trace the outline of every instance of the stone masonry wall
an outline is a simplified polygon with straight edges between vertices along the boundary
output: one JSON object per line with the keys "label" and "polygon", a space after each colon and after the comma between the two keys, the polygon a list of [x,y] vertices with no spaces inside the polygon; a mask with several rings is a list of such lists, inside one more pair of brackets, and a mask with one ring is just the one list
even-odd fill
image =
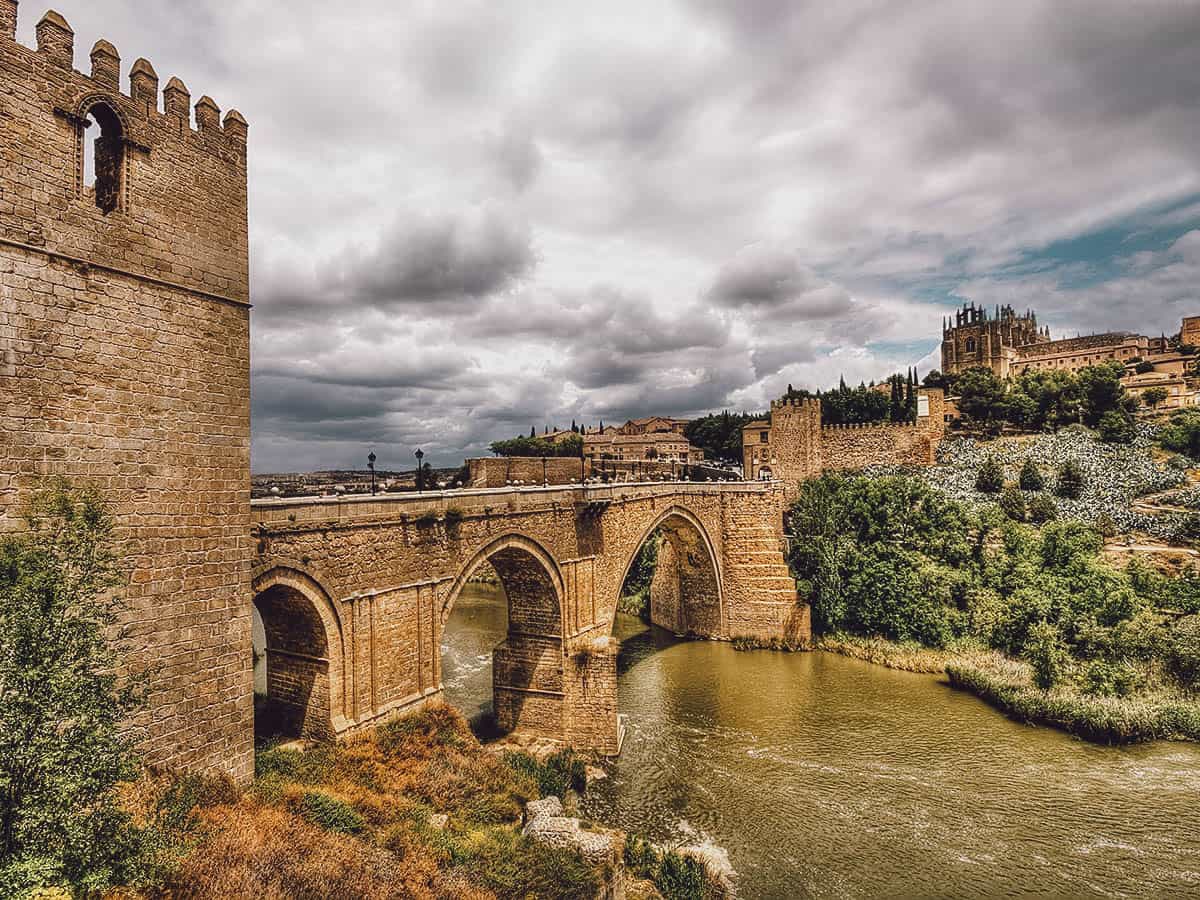
{"label": "stone masonry wall", "polygon": [[827,471],[855,469],[877,464],[932,465],[936,460],[936,450],[944,435],[944,393],[939,389],[920,389],[918,397],[918,417],[915,424],[891,424],[821,426],[821,401],[814,399],[773,401],[768,443],[758,441],[762,426],[748,425],[743,432],[745,478],[754,479],[768,466],[773,477],[783,481],[792,489],[801,482]]}
{"label": "stone masonry wall", "polygon": [[[21,528],[20,505],[46,475],[92,480],[114,508],[126,572],[131,634],[140,648],[128,662],[132,669],[152,668],[150,709],[139,721],[150,761],[166,766],[221,769],[243,779],[252,775],[252,665],[250,647],[249,373],[245,123],[235,112],[216,122],[210,100],[198,106],[199,131],[190,127],[187,92],[172,88],[165,97],[174,114],[159,113],[157,77],[143,60],[134,65],[129,95],[119,92],[116,50],[99,41],[92,54],[92,77],[72,69],[74,36],[62,18],[50,13],[38,24],[38,51],[15,42],[16,2],[0,0],[0,398],[0,532]],[[116,207],[105,213],[83,181],[83,143],[97,133],[81,126],[88,113],[119,124],[118,158],[112,157]]]}

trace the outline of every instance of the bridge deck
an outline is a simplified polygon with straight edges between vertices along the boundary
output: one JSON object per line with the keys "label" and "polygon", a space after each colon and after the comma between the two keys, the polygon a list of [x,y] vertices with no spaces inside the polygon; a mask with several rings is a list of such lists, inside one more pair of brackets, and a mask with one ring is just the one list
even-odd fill
{"label": "bridge deck", "polygon": [[254,499],[251,504],[253,521],[264,526],[301,524],[305,522],[355,521],[402,516],[417,517],[427,514],[443,515],[452,508],[466,514],[504,511],[526,506],[579,505],[655,497],[726,494],[763,494],[782,489],[780,482],[748,481],[744,482],[642,482],[602,485],[561,485],[445,490],[388,494]]}

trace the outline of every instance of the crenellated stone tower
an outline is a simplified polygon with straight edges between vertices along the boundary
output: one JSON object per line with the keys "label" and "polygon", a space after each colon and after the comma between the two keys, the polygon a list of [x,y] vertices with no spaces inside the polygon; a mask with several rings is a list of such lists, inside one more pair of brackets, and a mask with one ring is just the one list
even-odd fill
{"label": "crenellated stone tower", "polygon": [[246,120],[233,110],[222,119],[216,103],[204,96],[192,109],[188,89],[173,77],[159,96],[159,76],[144,58],[132,63],[127,94],[120,90],[120,55],[112,43],[98,40],[90,52],[90,75],[74,70],[75,33],[61,15],[49,11],[36,26],[37,50],[16,43],[17,1],[0,0],[0,443],[0,532],[21,528],[20,505],[46,475],[94,481],[114,507],[127,570],[131,633],[139,646],[129,665],[151,673],[151,708],[140,723],[150,761],[168,766],[221,769],[243,779],[252,773],[252,664],[250,651],[249,346]]}

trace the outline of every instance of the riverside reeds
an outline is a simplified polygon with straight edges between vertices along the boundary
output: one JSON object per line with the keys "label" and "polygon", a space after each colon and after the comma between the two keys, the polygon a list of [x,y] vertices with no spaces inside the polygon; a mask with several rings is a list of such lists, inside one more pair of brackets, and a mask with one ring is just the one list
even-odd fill
{"label": "riverside reeds", "polygon": [[1004,659],[998,656],[994,659],[977,658],[952,661],[945,668],[951,685],[972,692],[1018,721],[1053,726],[1092,741],[1115,744],[1143,742],[1158,739],[1183,739],[1200,740],[1200,702],[1164,691],[1129,697],[1095,697],[1081,693],[1073,686],[1060,686],[1046,692],[1033,685],[1028,666],[1018,661]]}

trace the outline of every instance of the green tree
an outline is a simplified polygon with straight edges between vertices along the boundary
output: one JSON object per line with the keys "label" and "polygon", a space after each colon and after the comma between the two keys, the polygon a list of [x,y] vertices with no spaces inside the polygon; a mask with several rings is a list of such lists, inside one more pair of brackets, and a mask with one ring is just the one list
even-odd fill
{"label": "green tree", "polygon": [[980,466],[976,477],[975,488],[978,492],[993,494],[998,493],[1004,488],[1004,477],[1003,470],[998,461],[993,457],[988,457]]}
{"label": "green tree", "polygon": [[1005,384],[990,369],[979,367],[967,370],[958,378],[957,386],[960,396],[958,407],[964,417],[974,422],[985,423],[998,418],[1005,392]]}
{"label": "green tree", "polygon": [[1009,519],[1018,522],[1024,522],[1028,514],[1027,504],[1023,493],[1016,487],[1011,486],[1004,489],[999,500],[999,507]]}
{"label": "green tree", "polygon": [[1057,627],[1047,622],[1043,621],[1032,626],[1029,631],[1024,653],[1032,666],[1034,683],[1043,690],[1049,690],[1061,680],[1068,660],[1067,654]]}
{"label": "green tree", "polygon": [[1032,459],[1027,458],[1022,467],[1019,474],[1019,486],[1021,490],[1037,492],[1043,490],[1045,485],[1044,477],[1039,469]]}
{"label": "green tree", "polygon": [[1132,416],[1123,410],[1110,410],[1102,414],[1097,424],[1097,428],[1101,439],[1104,443],[1123,444],[1131,443],[1137,436]]}
{"label": "green tree", "polygon": [[1200,412],[1189,410],[1174,413],[1168,422],[1159,432],[1158,441],[1163,448],[1177,453],[1184,454],[1194,459],[1200,459]]}
{"label": "green tree", "polygon": [[0,798],[0,896],[21,896],[41,886],[67,886],[80,895],[94,895],[113,885],[135,883],[140,877],[142,835],[116,803],[117,784],[137,773],[132,734],[120,726],[139,703],[134,681],[120,677],[118,649],[108,640],[121,612],[118,569],[112,542],[112,521],[96,492],[57,481],[34,497],[27,511],[28,532],[6,539],[0,547]]}
{"label": "green tree", "polygon": [[1030,522],[1040,525],[1055,520],[1057,516],[1057,509],[1052,498],[1043,493],[1039,493],[1028,503],[1028,517]]}
{"label": "green tree", "polygon": [[1153,409],[1157,409],[1159,404],[1168,398],[1169,394],[1166,388],[1161,386],[1153,386],[1142,392],[1142,400]]}
{"label": "green tree", "polygon": [[1085,484],[1084,476],[1082,470],[1077,463],[1072,460],[1067,460],[1059,468],[1056,483],[1056,492],[1059,496],[1070,499],[1078,499],[1082,494]]}
{"label": "green tree", "polygon": [[1096,427],[1106,413],[1123,410],[1126,396],[1125,389],[1121,383],[1124,372],[1124,365],[1115,360],[1081,369],[1077,375],[1082,401],[1082,413],[1084,422],[1092,427]]}

